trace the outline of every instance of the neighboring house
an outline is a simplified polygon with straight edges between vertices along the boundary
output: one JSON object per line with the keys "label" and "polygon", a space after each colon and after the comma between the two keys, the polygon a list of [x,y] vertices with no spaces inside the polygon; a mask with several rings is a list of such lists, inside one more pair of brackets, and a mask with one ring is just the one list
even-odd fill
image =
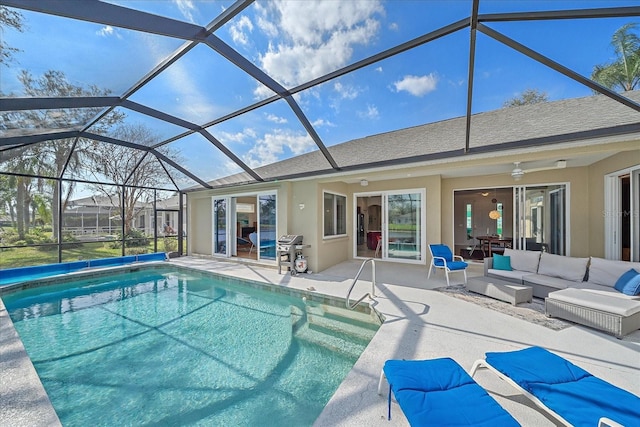
{"label": "neighboring house", "polygon": [[[496,235],[516,248],[543,249],[559,254],[640,260],[640,113],[602,95],[502,109],[471,116],[469,150],[465,152],[466,117],[457,118],[354,140],[327,148],[341,169],[333,169],[319,150],[255,169],[265,182],[257,183],[245,172],[210,183],[215,189],[188,191],[188,253],[221,257],[238,256],[232,237],[240,235],[242,225],[254,226],[263,243],[283,234],[301,234],[309,248],[305,250],[310,270],[320,271],[340,262],[373,256],[378,235],[382,244],[378,256],[387,261],[424,264],[428,262],[427,243],[444,243],[460,252],[476,246],[479,236]],[[259,260],[275,263],[274,252],[259,253]],[[640,91],[623,94],[638,103]],[[250,218],[245,212],[252,205]]]}
{"label": "neighboring house", "polygon": [[71,200],[67,205],[62,217],[62,231],[72,234],[77,237],[82,238],[82,236],[89,238],[97,236],[112,235],[116,234],[121,230],[122,224],[120,209],[113,204],[110,198],[97,195]]}

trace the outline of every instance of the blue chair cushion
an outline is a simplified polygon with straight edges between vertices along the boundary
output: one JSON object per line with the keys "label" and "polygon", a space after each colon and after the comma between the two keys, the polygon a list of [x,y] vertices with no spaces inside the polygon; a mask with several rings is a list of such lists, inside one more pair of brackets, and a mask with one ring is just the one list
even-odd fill
{"label": "blue chair cushion", "polygon": [[515,426],[519,425],[489,394],[472,379],[457,362],[449,358],[427,360],[387,360],[383,369],[395,397],[411,426]]}
{"label": "blue chair cushion", "polygon": [[510,378],[520,386],[535,396],[546,406],[561,416],[573,426],[596,426],[600,418],[605,416],[624,425],[637,425],[640,418],[640,398],[593,375],[563,358],[539,347],[531,347],[519,351],[500,353],[486,353],[486,362]]}
{"label": "blue chair cushion", "polygon": [[493,254],[493,268],[497,270],[513,271],[512,270],[510,259],[510,256],[505,256],[497,254]]}
{"label": "blue chair cushion", "polygon": [[463,261],[453,261],[451,262],[447,262],[447,267],[451,270],[462,270],[467,268],[468,267],[468,263]]}
{"label": "blue chair cushion", "polygon": [[[451,251],[448,246],[440,244],[430,245],[431,252],[434,257],[441,257],[445,259],[448,263],[453,260],[453,255]],[[435,260],[440,262],[440,266],[443,265],[441,260]]]}
{"label": "blue chair cushion", "polygon": [[640,294],[640,273],[632,268],[623,274],[616,282],[614,288],[620,292],[632,296]]}

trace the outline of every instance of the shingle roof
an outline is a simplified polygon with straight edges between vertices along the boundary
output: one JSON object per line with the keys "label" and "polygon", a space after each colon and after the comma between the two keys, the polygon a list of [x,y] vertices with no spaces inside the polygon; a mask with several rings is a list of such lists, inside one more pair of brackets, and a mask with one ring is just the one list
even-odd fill
{"label": "shingle roof", "polygon": [[[470,153],[529,146],[532,150],[543,144],[569,142],[590,137],[611,134],[640,132],[640,113],[604,95],[585,97],[507,108],[471,115]],[[345,170],[354,170],[392,164],[405,164],[458,156],[464,153],[466,120],[464,116],[442,121],[370,136],[327,147],[339,166]],[[320,151],[315,151],[254,169],[265,180],[285,179],[299,176],[330,173],[334,172]],[[247,173],[240,173],[209,182],[214,187],[255,182]],[[640,90],[622,94],[636,103],[640,101]]]}

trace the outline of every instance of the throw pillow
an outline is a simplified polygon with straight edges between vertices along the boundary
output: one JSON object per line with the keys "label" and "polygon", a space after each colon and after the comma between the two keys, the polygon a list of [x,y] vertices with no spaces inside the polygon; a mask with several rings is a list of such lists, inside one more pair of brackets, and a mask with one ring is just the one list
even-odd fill
{"label": "throw pillow", "polygon": [[623,274],[617,281],[614,287],[617,290],[627,295],[631,295],[632,296],[640,294],[640,273],[632,268]]}
{"label": "throw pillow", "polygon": [[504,270],[511,271],[512,269],[511,264],[511,260],[510,256],[506,256],[495,254],[493,256],[493,268],[497,270]]}

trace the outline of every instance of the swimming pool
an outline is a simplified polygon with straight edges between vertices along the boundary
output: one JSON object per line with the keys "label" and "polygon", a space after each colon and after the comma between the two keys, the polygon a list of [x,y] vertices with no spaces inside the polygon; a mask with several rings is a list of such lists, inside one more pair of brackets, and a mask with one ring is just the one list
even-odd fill
{"label": "swimming pool", "polygon": [[189,270],[154,266],[133,272],[27,289],[2,296],[6,307],[63,425],[286,425],[305,426],[313,423],[377,330],[379,325],[370,314],[350,312],[296,296],[285,295],[260,289],[267,286]]}

